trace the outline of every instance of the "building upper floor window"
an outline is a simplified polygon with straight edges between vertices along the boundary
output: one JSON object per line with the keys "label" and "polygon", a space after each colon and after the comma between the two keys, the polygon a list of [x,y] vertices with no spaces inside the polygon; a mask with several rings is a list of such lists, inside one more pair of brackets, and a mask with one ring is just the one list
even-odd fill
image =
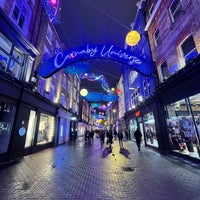
{"label": "building upper floor window", "polygon": [[13,8],[11,12],[11,17],[18,26],[22,30],[25,35],[27,35],[28,32],[31,15],[31,13],[32,13],[30,8],[27,2],[28,1],[16,0],[14,4],[13,3]]}
{"label": "building upper floor window", "polygon": [[[31,68],[32,68],[31,57],[29,54],[18,47],[14,46],[14,45],[6,36],[1,33],[0,34],[0,70],[1,70],[9,74],[19,80],[29,81]],[[28,72],[28,76],[27,74]]]}
{"label": "building upper floor window", "polygon": [[60,104],[63,106],[65,106],[65,97],[64,93],[61,93]]}
{"label": "building upper floor window", "polygon": [[131,71],[129,75],[129,85],[133,84],[133,83],[137,77],[138,76],[138,72],[134,71]]}
{"label": "building upper floor window", "polygon": [[181,67],[184,67],[187,61],[193,58],[197,55],[198,55],[198,51],[197,51],[195,43],[192,35],[191,35],[185,39],[180,45],[179,47],[180,55]]}
{"label": "building upper floor window", "polygon": [[160,32],[159,28],[157,28],[154,33],[153,37],[154,39],[154,43],[157,48],[158,43],[159,45],[160,39]]}
{"label": "building upper floor window", "polygon": [[63,74],[62,87],[65,88],[66,88],[67,84],[67,81],[66,76],[67,75]]}
{"label": "building upper floor window", "polygon": [[169,77],[169,73],[167,63],[165,60],[161,65],[160,68],[162,74],[160,75],[162,75],[162,79],[165,80]]}
{"label": "building upper floor window", "polygon": [[157,0],[153,1],[153,2],[150,7],[149,11],[149,15],[151,15],[152,14],[154,9],[157,2]]}
{"label": "building upper floor window", "polygon": [[67,82],[67,90],[68,94],[70,94],[71,88],[71,83],[69,79]]}
{"label": "building upper floor window", "polygon": [[179,14],[182,10],[182,8],[180,0],[173,0],[169,8],[170,15],[172,20],[172,22],[174,22]]}
{"label": "building upper floor window", "polygon": [[136,90],[135,88],[135,90],[131,96],[131,107],[134,108],[138,105],[139,105],[140,99],[140,91],[138,87]]}
{"label": "building upper floor window", "polygon": [[53,33],[51,28],[49,24],[48,25],[47,30],[46,37],[49,43],[51,44],[53,42],[51,42],[53,37]]}
{"label": "building upper floor window", "polygon": [[149,78],[145,78],[143,81],[143,85],[144,97],[146,98],[150,96],[151,94],[151,90],[150,79]]}

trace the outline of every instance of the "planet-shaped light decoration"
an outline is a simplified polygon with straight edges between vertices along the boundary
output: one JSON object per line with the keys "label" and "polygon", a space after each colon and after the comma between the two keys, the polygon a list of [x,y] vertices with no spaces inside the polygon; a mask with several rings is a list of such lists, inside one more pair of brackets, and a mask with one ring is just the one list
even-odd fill
{"label": "planet-shaped light decoration", "polygon": [[81,96],[87,96],[88,92],[87,89],[81,89],[80,92]]}
{"label": "planet-shaped light decoration", "polygon": [[133,46],[137,45],[140,40],[140,35],[137,31],[133,30],[129,32],[126,36],[126,42],[129,46]]}
{"label": "planet-shaped light decoration", "polygon": [[115,89],[116,88],[111,88],[111,92],[112,90],[114,93]]}
{"label": "planet-shaped light decoration", "polygon": [[116,93],[119,94],[120,94],[121,90],[120,89],[116,89]]}

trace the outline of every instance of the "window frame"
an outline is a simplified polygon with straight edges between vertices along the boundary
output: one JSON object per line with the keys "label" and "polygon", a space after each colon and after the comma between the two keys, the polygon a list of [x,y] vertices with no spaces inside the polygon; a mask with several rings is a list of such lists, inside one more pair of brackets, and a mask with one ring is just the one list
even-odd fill
{"label": "window frame", "polygon": [[[172,1],[169,7],[169,9],[170,17],[172,21],[172,23],[174,23],[177,17],[182,10],[182,5],[180,0],[173,0]],[[173,5],[176,1],[180,2],[179,3],[174,12],[172,12],[172,9],[171,9]]]}
{"label": "window frame", "polygon": [[[26,1],[15,0],[13,4],[13,5],[12,9],[10,13],[10,17],[12,20],[17,26],[24,34],[26,36],[27,36],[29,28],[30,21],[31,19],[32,11],[29,5]],[[13,15],[13,14],[15,10],[15,8],[18,8],[19,10],[19,14],[17,18],[17,20]],[[22,26],[19,25],[20,17],[21,16],[25,17],[24,18],[24,21]],[[26,11],[26,13],[23,12],[24,8]]]}
{"label": "window frame", "polygon": [[[197,52],[197,48],[193,37],[191,34],[189,35],[183,40],[182,41],[179,45],[178,48],[179,61],[181,69],[183,67],[185,67],[187,60],[186,58],[188,55],[196,50]],[[195,46],[191,51],[184,55],[183,46],[183,44],[190,38],[192,39]],[[198,52],[197,53],[198,55]]]}
{"label": "window frame", "polygon": [[[153,35],[153,36],[155,47],[157,47],[160,42],[160,31],[159,27],[157,27],[154,32]],[[156,33],[158,30],[158,35],[156,38]]]}

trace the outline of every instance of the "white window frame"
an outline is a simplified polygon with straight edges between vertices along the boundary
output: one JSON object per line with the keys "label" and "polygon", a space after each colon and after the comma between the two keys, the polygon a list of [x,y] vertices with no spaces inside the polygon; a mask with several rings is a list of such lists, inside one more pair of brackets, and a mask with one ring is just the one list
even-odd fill
{"label": "white window frame", "polygon": [[49,24],[48,25],[46,34],[46,38],[50,45],[52,45],[53,33],[53,32]]}
{"label": "white window frame", "polygon": [[[172,22],[175,22],[175,20],[174,16],[179,9],[182,5],[181,6],[181,1],[179,0],[173,0],[170,5],[169,7],[169,11]],[[173,4],[175,1],[179,1],[179,4],[174,12],[173,14],[171,8]]]}
{"label": "white window frame", "polygon": [[[153,34],[153,37],[155,46],[156,48],[159,42],[160,36],[160,32],[159,27],[157,28],[156,29]],[[158,37],[155,36],[157,31],[159,31],[159,33]]]}
{"label": "white window frame", "polygon": [[[31,18],[32,12],[32,11],[28,3],[26,2],[28,1],[20,0],[15,0],[15,3],[14,1],[12,9],[10,13],[10,17],[12,20],[17,26],[24,34],[26,37],[28,34],[29,26]],[[19,10],[19,15],[18,19],[15,19],[13,16],[13,12],[15,8],[16,6]],[[21,15],[25,16],[24,17],[24,22],[23,27],[20,27],[18,23],[19,23],[19,20]],[[23,9],[25,8],[27,12],[25,13],[27,14],[23,13]]]}
{"label": "white window frame", "polygon": [[[190,35],[184,39],[179,45],[178,48],[178,52],[179,58],[180,68],[182,68],[186,65],[186,61],[182,48],[182,46],[187,39],[192,36],[192,37],[194,36]],[[185,55],[187,55],[192,52],[196,49],[197,49],[195,45],[195,49],[194,47],[193,50],[192,50]]]}
{"label": "white window frame", "polygon": [[149,78],[145,78],[143,81],[143,89],[145,98],[146,98],[150,96],[150,89],[151,91],[150,83],[150,79]]}

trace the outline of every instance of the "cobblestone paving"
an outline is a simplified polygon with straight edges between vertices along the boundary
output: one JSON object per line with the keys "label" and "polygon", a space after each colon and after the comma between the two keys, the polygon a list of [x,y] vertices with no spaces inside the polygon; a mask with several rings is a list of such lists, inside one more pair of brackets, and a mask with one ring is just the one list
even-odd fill
{"label": "cobblestone paving", "polygon": [[200,200],[200,174],[198,169],[187,167],[177,162],[173,162],[165,156],[161,155],[155,151],[148,148],[142,148],[142,152],[137,152],[135,143],[130,141],[124,142],[125,149],[121,152],[119,150],[118,140],[114,141],[112,152],[110,154],[106,146],[101,149],[99,139],[96,137],[93,145],[85,144],[80,137],[77,146],[67,144],[24,157],[20,162],[8,167],[0,169],[0,200],[11,200],[15,199],[19,200],[36,199],[48,200],[52,199],[59,200],[64,199],[75,200]]}

